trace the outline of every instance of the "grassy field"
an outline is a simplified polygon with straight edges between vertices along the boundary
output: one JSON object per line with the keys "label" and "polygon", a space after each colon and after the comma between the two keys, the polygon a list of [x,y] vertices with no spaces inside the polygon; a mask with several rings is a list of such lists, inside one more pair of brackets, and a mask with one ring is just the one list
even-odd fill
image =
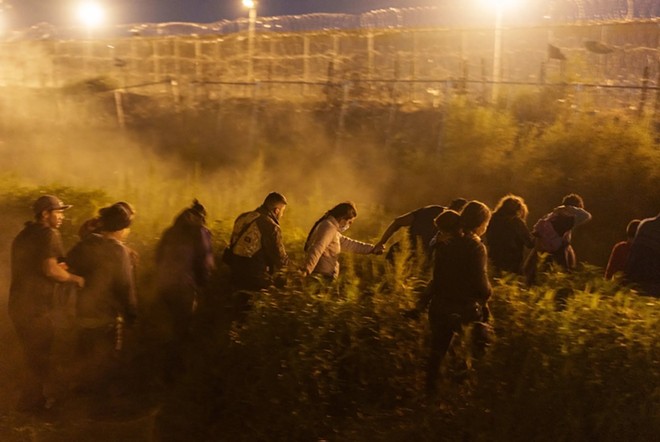
{"label": "grassy field", "polygon": [[[136,115],[127,132],[103,125],[63,125],[54,120],[35,124],[18,115],[1,121],[0,222],[0,353],[0,439],[9,441],[110,440],[197,440],[220,441],[300,440],[587,441],[652,441],[660,430],[659,307],[657,299],[643,297],[615,282],[604,282],[601,270],[613,243],[622,239],[628,219],[656,215],[659,208],[660,149],[650,122],[616,114],[573,114],[545,94],[505,107],[483,107],[459,100],[440,110],[398,111],[393,119],[389,109],[351,107],[340,143],[336,143],[336,109],[292,108],[283,103],[263,108],[255,124],[250,123],[251,108],[238,103],[174,114],[164,110],[141,120]],[[393,267],[381,257],[342,257],[343,275],[331,288],[302,282],[292,267],[286,287],[254,295],[252,309],[243,317],[237,310],[241,300],[227,291],[227,270],[221,263],[203,299],[189,351],[187,376],[166,388],[152,378],[158,367],[152,347],[159,316],[152,310],[153,249],[163,229],[196,196],[207,206],[217,254],[225,246],[233,219],[241,212],[255,208],[271,189],[285,193],[291,202],[282,223],[285,242],[294,263],[301,263],[302,243],[312,222],[339,200],[356,200],[359,218],[348,234],[357,239],[374,241],[393,217],[425,204],[446,204],[455,196],[480,199],[491,206],[508,191],[524,196],[530,207],[530,222],[557,204],[564,193],[580,192],[595,219],[575,234],[575,245],[582,264],[576,274],[543,274],[539,286],[529,289],[510,276],[495,280],[492,302],[494,336],[487,355],[458,383],[454,367],[471,356],[459,341],[446,365],[438,399],[428,400],[423,395],[423,377],[429,332],[426,318],[411,320],[403,316],[430,275],[399,260]],[[142,320],[132,333],[125,357],[130,368],[125,395],[92,402],[68,392],[68,368],[73,331],[65,315],[60,317],[54,390],[61,400],[57,414],[39,419],[13,412],[23,362],[6,313],[9,245],[24,221],[31,217],[29,207],[38,193],[54,193],[73,205],[62,231],[66,249],[74,245],[78,226],[105,204],[127,199],[138,208],[129,243],[141,256],[138,272]],[[528,110],[545,106],[549,111],[540,115]]]}

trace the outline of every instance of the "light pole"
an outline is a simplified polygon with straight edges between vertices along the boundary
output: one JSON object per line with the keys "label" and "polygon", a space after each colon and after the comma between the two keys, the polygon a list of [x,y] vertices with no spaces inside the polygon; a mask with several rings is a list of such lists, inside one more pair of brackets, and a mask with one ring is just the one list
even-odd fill
{"label": "light pole", "polygon": [[91,39],[93,29],[99,27],[105,19],[105,10],[100,4],[90,0],[91,1],[84,1],[78,5],[77,16],[80,22],[85,26],[87,33],[87,38]]}
{"label": "light pole", "polygon": [[501,81],[501,65],[502,35],[502,25],[503,5],[503,1],[497,1],[495,6],[496,10],[494,37],[493,64],[493,76],[492,99],[493,104],[497,101],[499,93],[499,84]]}
{"label": "light pole", "polygon": [[494,42],[493,53],[493,76],[492,99],[493,103],[497,101],[499,94],[499,85],[502,79],[502,68],[501,64],[502,58],[502,27],[503,17],[505,9],[511,9],[517,2],[517,0],[482,0],[482,4],[495,8]]}
{"label": "light pole", "polygon": [[254,42],[255,36],[256,14],[256,8],[257,4],[256,0],[242,0],[243,6],[248,9],[248,80],[253,82],[254,78]]}

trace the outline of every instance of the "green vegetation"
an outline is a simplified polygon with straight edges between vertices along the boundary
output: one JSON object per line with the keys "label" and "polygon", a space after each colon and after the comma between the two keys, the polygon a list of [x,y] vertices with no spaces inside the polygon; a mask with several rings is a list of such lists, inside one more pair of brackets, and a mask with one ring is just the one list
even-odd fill
{"label": "green vegetation", "polygon": [[[547,274],[542,286],[527,290],[512,276],[497,281],[492,303],[494,338],[485,358],[472,364],[468,378],[458,382],[454,366],[469,355],[458,339],[455,355],[446,362],[440,394],[434,401],[423,396],[423,377],[429,332],[425,317],[418,321],[405,318],[403,312],[412,305],[419,282],[409,274],[396,277],[391,268],[360,259],[334,287],[323,287],[291,281],[290,288],[255,294],[253,306],[242,320],[231,322],[208,318],[201,323],[192,371],[162,411],[160,422],[170,435],[185,434],[191,426],[211,440],[473,440],[522,441],[651,440],[660,427],[659,413],[660,349],[656,337],[660,329],[660,304],[600,279],[600,268],[585,268],[575,275]],[[213,302],[225,308],[210,308],[213,315],[234,303],[227,294]]]}
{"label": "green vegetation", "polygon": [[[423,396],[423,378],[429,333],[426,319],[410,320],[404,314],[429,276],[402,260],[389,267],[380,257],[343,257],[343,277],[331,288],[300,280],[292,271],[287,288],[254,295],[250,311],[240,314],[241,297],[227,293],[226,268],[221,265],[201,304],[186,377],[170,389],[151,385],[150,395],[132,397],[132,403],[157,404],[158,437],[163,440],[258,440],[635,441],[653,440],[660,430],[660,304],[617,284],[602,280],[602,267],[613,243],[621,239],[629,219],[655,215],[660,208],[660,151],[647,122],[624,115],[576,113],[555,90],[514,100],[510,108],[477,106],[461,98],[435,110],[348,107],[340,144],[335,142],[339,109],[295,108],[283,103],[260,107],[254,121],[254,106],[227,102],[221,106],[148,116],[133,114],[127,134],[109,128],[77,127],[74,139],[65,127],[45,124],[28,131],[8,123],[0,147],[6,161],[0,180],[0,245],[5,263],[10,241],[31,214],[29,208],[38,192],[54,193],[75,206],[62,229],[66,247],[74,245],[79,224],[101,206],[121,199],[135,204],[137,216],[129,242],[141,255],[139,270],[143,319],[137,338],[148,337],[158,319],[151,310],[152,254],[157,238],[178,212],[197,196],[208,208],[218,253],[225,244],[233,217],[258,205],[269,190],[281,190],[291,201],[283,222],[285,241],[294,261],[300,263],[302,242],[313,221],[339,200],[355,199],[360,215],[350,234],[359,239],[374,240],[393,216],[425,204],[445,203],[457,196],[481,199],[491,206],[508,191],[524,196],[530,208],[530,222],[557,204],[564,193],[579,192],[595,219],[575,234],[577,256],[586,262],[576,274],[541,274],[540,285],[529,290],[510,275],[496,281],[492,305],[494,337],[485,359],[473,362],[460,340],[444,368],[439,397],[430,401]],[[157,363],[150,358],[149,340],[140,341],[134,352],[142,385],[147,387]],[[469,376],[460,379],[455,368],[463,359],[469,361]],[[259,135],[250,143],[250,127],[257,127]]]}

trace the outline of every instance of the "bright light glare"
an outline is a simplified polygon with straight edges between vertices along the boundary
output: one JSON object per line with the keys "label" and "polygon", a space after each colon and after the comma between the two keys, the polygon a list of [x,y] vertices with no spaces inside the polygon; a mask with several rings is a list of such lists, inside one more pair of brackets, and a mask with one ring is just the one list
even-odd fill
{"label": "bright light glare", "polygon": [[514,9],[522,2],[519,0],[481,0],[482,6],[492,9],[501,10],[509,10]]}
{"label": "bright light glare", "polygon": [[242,0],[242,2],[243,6],[250,9],[254,8],[256,3],[255,2],[254,0]]}
{"label": "bright light glare", "polygon": [[105,17],[105,12],[103,8],[97,3],[91,2],[81,3],[78,8],[77,15],[80,21],[84,24],[89,27],[95,27],[100,25],[104,21]]}

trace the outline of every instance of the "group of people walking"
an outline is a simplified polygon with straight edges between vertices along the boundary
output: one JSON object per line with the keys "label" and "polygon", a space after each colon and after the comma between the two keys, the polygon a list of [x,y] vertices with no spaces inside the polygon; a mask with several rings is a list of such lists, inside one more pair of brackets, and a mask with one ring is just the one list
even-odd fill
{"label": "group of people walking", "polygon": [[[311,277],[330,284],[340,274],[340,252],[381,255],[394,232],[407,227],[411,258],[432,269],[433,275],[414,312],[428,311],[432,331],[431,350],[427,373],[427,389],[434,391],[438,370],[455,334],[466,324],[486,324],[490,316],[487,303],[492,291],[488,274],[489,261],[497,275],[506,272],[524,275],[528,284],[534,284],[538,267],[553,262],[570,272],[577,262],[571,243],[572,229],[592,219],[579,195],[571,194],[529,230],[526,221],[528,211],[523,199],[513,194],[503,197],[492,212],[484,203],[457,198],[448,206],[426,206],[395,218],[375,245],[344,236],[358,215],[355,203],[343,202],[331,208],[312,225],[304,245],[305,257],[296,270],[302,278]],[[18,407],[25,410],[38,410],[50,406],[44,386],[48,378],[54,331],[51,315],[54,293],[63,286],[76,287],[77,353],[81,358],[79,385],[102,389],[112,374],[113,353],[122,348],[124,326],[132,323],[138,314],[135,281],[137,254],[124,244],[136,212],[131,205],[122,201],[100,209],[97,216],[80,227],[80,241],[65,255],[58,229],[69,206],[55,196],[45,195],[34,201],[34,220],[27,223],[12,244],[9,314],[23,348],[28,368]],[[162,341],[162,363],[167,374],[174,375],[183,368],[182,356],[199,296],[215,268],[211,234],[206,225],[206,209],[195,199],[163,234],[156,247],[155,296],[167,338]],[[257,291],[285,283],[278,276],[291,264],[283,243],[280,222],[288,203],[284,195],[272,191],[256,209],[239,215],[221,259],[229,266],[231,291]],[[646,293],[660,296],[660,215],[634,224],[637,228],[624,245],[617,245],[617,270],[608,266],[608,275],[620,270]],[[402,250],[400,242],[391,246],[386,258],[393,261]],[[474,346],[477,356],[486,343],[484,338]]]}
{"label": "group of people walking", "polygon": [[101,209],[97,218],[83,225],[80,231],[81,240],[65,255],[59,230],[64,217],[64,211],[72,207],[51,194],[37,198],[33,206],[34,220],[27,222],[12,244],[11,255],[11,280],[8,310],[26,357],[27,366],[26,377],[19,402],[19,409],[37,410],[49,407],[51,402],[43,389],[51,370],[50,360],[55,330],[52,315],[56,293],[67,295],[68,286],[74,285],[79,291],[76,300],[79,340],[78,352],[86,363],[78,367],[80,375],[92,382],[102,378],[106,368],[106,355],[117,345],[119,340],[115,326],[118,317],[129,322],[135,318],[137,305],[134,283],[134,261],[130,251],[124,244],[134,212],[129,204],[121,202]]}

